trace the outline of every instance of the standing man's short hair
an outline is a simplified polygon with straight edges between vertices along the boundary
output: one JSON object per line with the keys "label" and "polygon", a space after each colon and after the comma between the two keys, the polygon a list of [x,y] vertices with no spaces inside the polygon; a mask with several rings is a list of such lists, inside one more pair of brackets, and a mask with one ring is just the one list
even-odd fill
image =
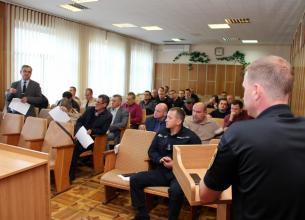
{"label": "standing man's short hair", "polygon": [[185,114],[184,110],[180,109],[182,108],[176,107],[172,107],[174,108],[170,108],[169,111],[175,111],[176,113],[176,117],[180,119],[182,122],[183,123],[185,118]]}

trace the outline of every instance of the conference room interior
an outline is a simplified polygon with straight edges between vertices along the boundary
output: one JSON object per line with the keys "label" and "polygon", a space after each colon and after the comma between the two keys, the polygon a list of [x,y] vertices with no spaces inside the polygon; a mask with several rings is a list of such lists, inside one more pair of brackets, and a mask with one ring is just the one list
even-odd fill
{"label": "conference room interior", "polygon": [[[247,65],[259,58],[270,55],[281,56],[292,64],[295,81],[289,102],[292,112],[298,116],[305,116],[305,0],[265,0],[261,1],[225,0],[212,1],[190,0],[156,0],[152,1],[134,0],[127,1],[113,0],[95,0],[91,1],[75,0],[46,0],[42,1],[28,0],[0,0],[0,101],[1,117],[4,117],[7,107],[6,94],[12,83],[21,79],[20,72],[21,65],[27,64],[32,67],[32,79],[39,83],[43,94],[48,98],[49,108],[62,98],[62,94],[72,86],[76,87],[76,94],[81,100],[85,100],[85,89],[92,88],[94,98],[104,93],[110,97],[116,94],[122,95],[124,103],[129,92],[135,92],[137,103],[143,98],[143,92],[166,86],[176,91],[192,88],[202,102],[208,102],[212,95],[220,96],[223,91],[239,100],[243,100],[243,79]],[[61,220],[80,219],[132,219],[136,212],[131,203],[129,192],[125,186],[119,187],[114,194],[104,186],[101,179],[109,167],[106,160],[111,157],[100,152],[98,157],[103,159],[97,163],[92,153],[82,157],[78,164],[76,179],[71,182],[57,179],[55,168],[50,172],[49,157],[39,152],[29,153],[17,149],[9,150],[1,133],[1,146],[0,151],[20,154],[22,158],[28,157],[39,158],[39,166],[43,166],[43,180],[34,198],[39,198],[36,203],[24,193],[22,199],[34,204],[43,203],[42,208],[47,214],[45,219]],[[196,218],[201,220],[230,219],[230,206],[227,200],[223,204],[201,205],[193,205],[188,202],[187,198],[180,214],[180,219]],[[153,195],[150,213],[150,219],[167,219],[168,195],[162,191],[148,190],[146,195]],[[127,132],[133,139],[125,140],[126,146],[140,144],[145,145],[144,137],[151,138],[147,133],[140,136]],[[19,172],[8,174],[6,169],[0,166],[0,192],[6,189],[6,178]],[[56,136],[58,132],[55,127],[56,138],[66,144],[71,142],[68,137]],[[37,219],[34,209],[26,212],[33,219]],[[66,164],[63,160],[60,175],[67,175],[64,167]],[[11,197],[12,204],[17,209],[21,204]],[[31,177],[27,181],[40,185],[38,180]],[[0,198],[0,210],[2,205],[6,202]],[[46,131],[52,123],[48,119]],[[22,127],[26,118],[20,118]],[[106,141],[102,138],[98,140],[102,144]],[[16,196],[19,190],[11,189],[17,191],[11,196]],[[146,160],[148,156],[143,156],[142,161]]]}

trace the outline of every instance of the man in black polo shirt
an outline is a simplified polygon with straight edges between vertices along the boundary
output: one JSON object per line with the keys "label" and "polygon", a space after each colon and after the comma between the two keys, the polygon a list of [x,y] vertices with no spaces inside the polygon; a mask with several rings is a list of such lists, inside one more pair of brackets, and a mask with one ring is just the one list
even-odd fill
{"label": "man in black polo shirt", "polygon": [[155,137],[149,149],[148,154],[151,161],[156,167],[156,169],[137,173],[130,178],[130,188],[132,204],[139,211],[135,218],[136,219],[149,219],[148,213],[144,205],[145,203],[145,199],[144,188],[150,186],[169,186],[169,210],[168,219],[178,219],[179,213],[184,200],[184,194],[172,171],[173,162],[172,158],[173,150],[173,145],[197,144],[201,144],[200,138],[193,132],[187,128],[183,127],[183,123],[185,115],[184,111],[178,107],[174,107],[169,110],[166,121],[166,129],[161,130]]}
{"label": "man in black polo shirt", "polygon": [[215,159],[205,176],[200,188],[200,198],[204,203],[216,200],[224,189],[232,185],[232,209],[233,219],[247,220],[278,219],[286,220],[295,219],[305,219],[305,172],[301,171],[305,168],[305,119],[293,116],[287,105],[293,84],[293,77],[290,64],[282,58],[274,56],[268,56],[253,62],[247,69],[243,82],[245,107],[250,115],[257,119],[233,123],[224,134],[218,147]]}
{"label": "man in black polo shirt", "polygon": [[[75,135],[79,129],[84,126],[88,134],[94,137],[94,135],[99,135],[106,134],[109,128],[112,121],[112,115],[106,108],[109,103],[109,97],[106,95],[100,95],[97,100],[95,107],[88,107],[82,116],[77,120],[75,128]],[[70,173],[69,173],[71,181],[75,179],[75,171],[77,166],[77,162],[80,154],[86,151],[93,149],[94,144],[91,144],[87,149],[83,148],[79,141],[76,141],[71,163],[70,169]]]}

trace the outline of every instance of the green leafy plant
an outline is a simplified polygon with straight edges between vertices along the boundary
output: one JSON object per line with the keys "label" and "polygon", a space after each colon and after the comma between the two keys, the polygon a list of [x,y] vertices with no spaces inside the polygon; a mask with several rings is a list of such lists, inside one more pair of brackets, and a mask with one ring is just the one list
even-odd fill
{"label": "green leafy plant", "polygon": [[250,64],[249,62],[246,62],[245,58],[245,54],[242,53],[238,51],[237,51],[230,56],[217,58],[215,59],[222,61],[224,60],[227,61],[232,61],[236,63],[236,62],[241,64],[242,66],[243,73],[244,71],[246,67],[246,66]]}
{"label": "green leafy plant", "polygon": [[182,56],[189,56],[189,60],[188,69],[191,70],[193,69],[192,64],[193,63],[208,63],[210,60],[207,54],[203,52],[202,53],[197,51],[192,51],[194,52],[183,52],[179,54],[174,58],[173,62],[174,62],[180,58]]}

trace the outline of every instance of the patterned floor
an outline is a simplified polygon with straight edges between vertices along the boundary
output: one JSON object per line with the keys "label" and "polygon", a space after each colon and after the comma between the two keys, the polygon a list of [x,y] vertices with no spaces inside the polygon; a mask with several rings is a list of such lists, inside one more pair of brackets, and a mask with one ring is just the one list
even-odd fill
{"label": "patterned floor", "polygon": [[[119,196],[106,205],[102,204],[101,202],[103,194],[103,190],[99,181],[101,174],[96,176],[91,176],[92,169],[87,166],[81,166],[78,172],[79,177],[74,181],[72,187],[67,191],[57,195],[53,195],[51,201],[52,220],[106,220],[110,219],[119,220],[131,219],[134,217],[135,211],[131,206],[131,204],[129,192],[125,191],[121,191]],[[150,213],[151,220],[163,220],[167,219],[167,200],[161,198],[158,204]],[[200,211],[199,220],[216,220],[216,210],[212,208],[202,207]],[[191,218],[189,205],[185,205],[181,211],[180,218],[182,220],[186,220]]]}

